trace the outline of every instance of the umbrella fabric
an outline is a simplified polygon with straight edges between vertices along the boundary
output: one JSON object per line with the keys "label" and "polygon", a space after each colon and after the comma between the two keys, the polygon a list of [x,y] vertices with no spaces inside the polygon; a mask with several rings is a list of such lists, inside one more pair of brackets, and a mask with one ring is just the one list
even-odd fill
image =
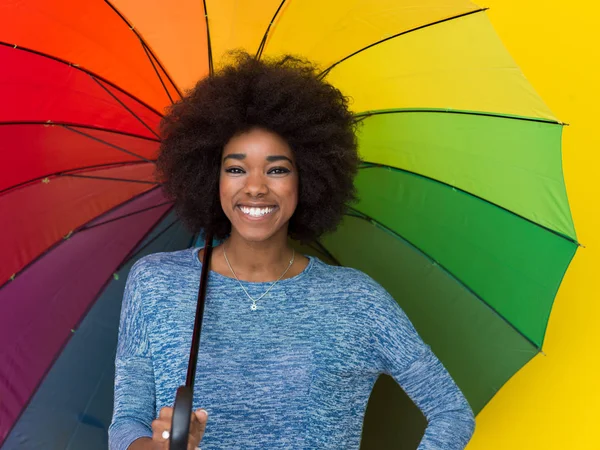
{"label": "umbrella fabric", "polygon": [[[186,248],[190,243],[190,237],[172,212],[163,219],[135,250],[135,254],[109,278],[105,289],[73,330],[69,330],[67,341],[9,435],[1,448],[12,449],[71,449],[106,450],[108,446],[107,430],[112,413],[112,395],[114,379],[114,360],[121,302],[126,278],[130,268],[137,259],[150,253]],[[48,258],[47,264],[60,264],[54,251]],[[85,256],[78,262],[82,264],[90,263],[89,258]],[[70,272],[61,267],[58,272],[66,274]],[[53,326],[53,330],[61,329]]]}
{"label": "umbrella fabric", "polygon": [[[202,77],[221,66],[227,49],[244,48],[261,58],[294,52],[320,64],[324,76],[352,99],[351,106],[361,124],[358,139],[364,164],[356,180],[360,201],[351,207],[339,229],[308,248],[330,262],[356,267],[373,276],[395,297],[460,386],[477,413],[515,372],[541,350],[553,299],[578,245],[561,172],[561,124],[526,80],[494,32],[484,9],[464,0],[284,1],[183,0],[175,7],[164,2],[104,1],[73,2],[32,0],[28,2],[6,1],[0,4],[0,140],[6,163],[0,167],[0,245],[3,250],[0,266],[0,441],[37,433],[25,420],[71,337],[115,272],[134,256],[141,243],[172,209],[151,177],[159,143],[158,123],[165,108]],[[384,377],[376,387],[366,417],[363,448],[384,448],[396,439],[409,449],[418,438],[419,417]],[[73,436],[110,419],[80,414],[77,423],[54,428]],[[172,247],[179,249],[189,236]]]}

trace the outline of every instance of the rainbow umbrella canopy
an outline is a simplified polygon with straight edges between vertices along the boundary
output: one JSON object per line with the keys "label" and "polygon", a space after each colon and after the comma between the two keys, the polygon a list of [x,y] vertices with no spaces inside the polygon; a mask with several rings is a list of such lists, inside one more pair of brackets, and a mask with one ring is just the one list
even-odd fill
{"label": "rainbow umbrella canopy", "polygon": [[[159,142],[158,125],[166,106],[221,64],[228,49],[244,48],[262,58],[291,52],[318,62],[326,79],[352,98],[351,106],[361,124],[358,138],[364,163],[356,180],[360,201],[351,207],[339,229],[304,250],[331,262],[356,267],[373,276],[391,292],[458,383],[477,413],[508,379],[540,351],[555,294],[578,245],[566,195],[561,164],[561,124],[535,92],[498,39],[483,9],[465,0],[277,1],[214,0],[169,2],[32,0],[0,1],[0,149],[5,163],[0,166],[0,436],[4,448],[106,448],[106,429],[110,420],[114,350],[123,282],[131,263],[146,253],[187,248],[195,239],[181,226],[152,176]],[[367,411],[362,448],[414,448],[424,421],[391,380],[382,377],[376,386]]]}

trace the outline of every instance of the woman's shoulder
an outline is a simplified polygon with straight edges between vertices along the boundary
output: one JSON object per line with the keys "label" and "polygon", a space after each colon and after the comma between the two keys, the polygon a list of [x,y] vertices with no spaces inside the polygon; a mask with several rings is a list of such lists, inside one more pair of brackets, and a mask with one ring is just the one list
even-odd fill
{"label": "woman's shoulder", "polygon": [[314,276],[319,280],[320,284],[332,286],[342,290],[348,294],[353,296],[358,295],[371,298],[379,298],[383,296],[389,295],[385,289],[379,283],[366,273],[358,269],[350,267],[329,265],[317,258],[314,263]]}
{"label": "woman's shoulder", "polygon": [[377,281],[368,274],[356,268],[341,266],[331,266],[319,260],[314,267],[314,280],[318,280],[308,291],[319,297],[322,302],[323,307],[338,306],[343,313],[362,318],[367,317],[371,320],[377,321],[400,314],[401,307],[388,291]]}
{"label": "woman's shoulder", "polygon": [[168,252],[159,252],[146,255],[137,260],[133,265],[130,271],[129,277],[142,280],[155,279],[163,275],[180,274],[182,270],[194,268],[194,264],[192,252],[193,249],[188,248],[186,249]]}

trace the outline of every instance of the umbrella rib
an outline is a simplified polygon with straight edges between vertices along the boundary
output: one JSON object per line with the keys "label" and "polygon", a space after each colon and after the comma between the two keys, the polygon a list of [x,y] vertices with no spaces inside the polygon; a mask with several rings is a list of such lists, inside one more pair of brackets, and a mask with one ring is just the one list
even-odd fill
{"label": "umbrella rib", "polygon": [[0,126],[25,125],[59,126],[66,127],[70,127],[94,130],[126,136],[149,141],[159,143],[162,141],[149,137],[123,131],[99,127],[97,126],[81,124],[69,122],[39,121],[7,121],[5,122],[0,122]]}
{"label": "umbrella rib", "polygon": [[154,161],[130,151],[127,150],[121,147],[106,141],[102,139],[98,138],[69,126],[63,126],[64,128],[77,134],[79,134],[95,141],[103,144],[122,152],[146,162],[150,163],[154,163]]}
{"label": "umbrella rib", "polygon": [[0,191],[0,195],[6,194],[8,192],[31,184],[40,181],[42,181],[50,177],[64,176],[68,175],[72,172],[89,169],[96,169],[114,167],[143,164],[143,162],[135,161],[131,161],[133,162],[128,162],[100,164],[95,165],[83,166],[71,169],[67,171],[48,173],[12,186]]}
{"label": "umbrella rib", "polygon": [[[123,20],[128,27],[136,36],[140,41],[141,44],[155,71],[157,71],[153,61],[154,59],[163,72],[167,78],[171,85],[176,91],[181,98],[182,94],[181,92],[167,71],[156,56],[152,51],[150,47],[145,41],[132,24],[130,24],[127,20],[113,4],[108,0],[104,0],[107,5]],[[157,73],[157,75],[171,102],[173,102],[170,94],[167,89],[161,76]]]}
{"label": "umbrella rib", "polygon": [[[63,352],[70,340],[72,334],[71,332],[57,351],[44,374],[39,380],[28,399],[24,404],[11,427],[6,434],[7,438],[19,421],[31,402],[33,398],[45,380],[47,375],[51,371],[59,357]],[[73,330],[77,330],[83,320],[89,313],[112,280],[109,277],[103,286],[101,286],[96,295],[89,304],[87,309],[83,312],[78,322],[74,325]],[[174,225],[178,221],[176,220],[140,249],[146,248],[149,243],[154,241],[160,236]],[[134,249],[144,241],[156,227],[156,224],[139,240],[137,242]],[[119,271],[126,263],[130,258],[125,257],[113,273],[113,274]],[[170,211],[166,211],[157,222],[158,225],[167,216]],[[138,250],[132,257],[138,254]],[[0,290],[4,287],[0,286]]]}
{"label": "umbrella rib", "polygon": [[206,0],[203,0],[203,2],[206,30],[207,43],[208,55],[208,59],[209,73],[211,76],[214,72],[213,62],[212,47],[210,36],[208,13],[206,4]]}
{"label": "umbrella rib", "polygon": [[329,258],[337,265],[340,266],[342,265],[338,259],[324,246],[320,240],[315,240],[314,243],[317,248],[315,249],[323,253]]}
{"label": "umbrella rib", "polygon": [[63,176],[75,178],[81,178],[98,180],[113,181],[144,184],[157,185],[162,184],[154,181],[141,180],[122,178],[112,177],[92,176],[88,175],[72,174],[64,173],[66,174],[60,174],[60,176]]}
{"label": "umbrella rib", "polygon": [[460,192],[489,204],[525,221],[557,236],[577,246],[581,246],[581,244],[572,238],[525,217],[498,204],[465,190],[442,181],[419,173],[396,167],[388,165],[364,161],[360,169],[364,170],[372,168],[382,168],[400,172],[416,176],[436,183]]}
{"label": "umbrella rib", "polygon": [[165,202],[149,207],[145,208],[111,219],[93,225],[89,225],[84,227],[79,230],[79,232],[83,232],[101,226],[126,218],[151,210],[170,204],[173,204],[173,202],[169,201]]}
{"label": "umbrella rib", "polygon": [[[155,62],[154,64],[155,59],[151,55],[148,48],[147,47],[143,41],[141,44],[144,51],[149,61],[152,66],[154,71],[160,82],[171,104],[175,103],[159,72],[156,67]],[[180,96],[181,98],[181,93]]]}
{"label": "umbrella rib", "polygon": [[[156,186],[140,193],[114,206],[106,211],[75,228],[68,236],[70,237],[74,234],[82,230],[86,227],[90,226],[91,223],[102,217],[105,217],[119,208],[124,206],[155,190],[161,186]],[[15,273],[15,276],[21,273],[31,266],[44,256],[59,246],[65,239],[64,237],[56,241]],[[0,291],[12,281],[11,278],[0,285]]]}
{"label": "umbrella rib", "polygon": [[[181,220],[176,219],[159,233],[154,238],[149,241],[143,246],[136,250],[137,246],[124,258],[122,263],[118,266],[115,272],[119,271],[124,266],[126,262],[134,258],[152,243],[156,241],[159,237],[171,228]],[[159,223],[169,214],[170,214],[173,208],[171,208],[165,212],[157,222]],[[153,231],[155,227],[153,227],[144,237],[141,241],[139,241],[138,245]]]}
{"label": "umbrella rib", "polygon": [[479,116],[495,118],[517,120],[542,123],[563,126],[567,124],[553,120],[543,118],[529,117],[498,113],[479,111],[471,111],[451,109],[427,108],[408,108],[404,109],[398,108],[399,109],[379,110],[367,111],[354,114],[355,122],[360,122],[372,116],[389,114],[412,113],[438,113],[462,115]]}
{"label": "umbrella rib", "polygon": [[470,287],[447,268],[433,258],[427,253],[410,241],[393,230],[387,227],[380,222],[355,208],[348,206],[349,212],[345,215],[364,220],[370,223],[374,226],[391,235],[396,238],[401,240],[421,254],[441,269],[451,277],[465,289],[485,305],[494,313],[531,344],[538,352],[541,351],[541,346],[537,344],[520,330],[516,327],[497,310]]}
{"label": "umbrella rib", "polygon": [[8,43],[0,40],[0,45],[31,53],[66,65],[72,68],[83,72],[107,84],[121,92],[148,109],[160,117],[164,116],[154,108],[135,96],[129,93],[113,83],[92,71],[83,68],[78,65],[54,56],[42,52]]}
{"label": "umbrella rib", "polygon": [[319,74],[319,77],[324,78],[331,70],[344,61],[362,52],[382,43],[403,35],[439,24],[482,12],[486,11],[489,8],[480,8],[473,10],[433,22],[418,26],[414,28],[407,30],[401,32],[375,42],[356,51],[334,63]]}
{"label": "umbrella rib", "polygon": [[280,4],[272,18],[264,34],[256,54],[255,57],[257,60],[261,58],[266,44],[268,35],[280,11],[285,3],[286,0],[282,0]]}
{"label": "umbrella rib", "polygon": [[160,136],[147,124],[132,110],[119,99],[109,90],[93,76],[89,75],[102,89],[106,92],[117,102],[137,120],[146,128],[160,140]]}

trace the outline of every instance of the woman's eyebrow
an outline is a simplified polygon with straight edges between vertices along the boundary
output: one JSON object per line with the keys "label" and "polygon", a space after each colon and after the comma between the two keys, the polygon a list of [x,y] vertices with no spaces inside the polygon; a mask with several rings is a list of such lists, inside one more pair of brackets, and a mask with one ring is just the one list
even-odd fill
{"label": "woman's eyebrow", "polygon": [[238,153],[233,153],[224,157],[223,160],[224,161],[230,158],[233,159],[238,160],[242,160],[246,158],[246,154]]}
{"label": "woman's eyebrow", "polygon": [[[288,157],[283,155],[271,155],[266,157],[267,162],[273,162],[278,161],[285,160],[289,162],[293,165],[294,164],[292,160]],[[240,153],[233,153],[229,154],[223,158],[223,162],[228,159],[241,160],[242,160],[246,158],[246,154]]]}
{"label": "woman's eyebrow", "polygon": [[294,164],[292,160],[286,156],[282,155],[273,155],[271,156],[267,156],[266,159],[268,162],[272,162],[276,161],[285,160],[289,161],[292,165]]}

